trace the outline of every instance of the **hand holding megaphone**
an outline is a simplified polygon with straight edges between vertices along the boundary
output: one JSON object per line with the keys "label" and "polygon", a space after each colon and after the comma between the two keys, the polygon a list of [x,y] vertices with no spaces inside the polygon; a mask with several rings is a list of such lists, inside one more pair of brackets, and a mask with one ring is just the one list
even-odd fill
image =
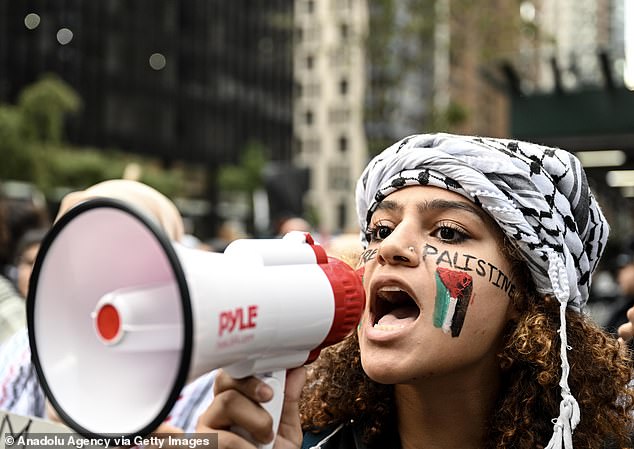
{"label": "hand holding megaphone", "polygon": [[[299,416],[299,399],[305,379],[305,369],[302,367],[288,370],[286,386],[283,396],[284,404],[278,429],[273,429],[272,417],[264,406],[269,403],[273,396],[273,391],[257,378],[234,379],[226,373],[220,370],[214,381],[214,400],[203,414],[199,418],[196,432],[207,434],[218,433],[219,447],[241,447],[239,439],[244,438],[254,444],[272,446],[275,442],[275,448],[300,448],[303,436]],[[237,425],[243,432],[235,432]]]}
{"label": "hand holding megaphone", "polygon": [[[167,417],[185,382],[221,366],[236,379],[300,366],[316,357],[321,348],[339,341],[356,326],[365,304],[364,292],[358,274],[343,262],[330,258],[306,233],[293,234],[284,239],[235,241],[221,254],[190,249],[171,242],[157,226],[141,212],[118,200],[94,199],[74,207],[55,224],[42,245],[35,264],[27,304],[30,342],[35,366],[47,397],[64,422],[86,436],[149,434]],[[283,373],[272,383],[280,392],[273,397],[283,398]]]}
{"label": "hand holding megaphone", "polygon": [[[274,436],[277,434],[281,420],[285,403],[287,370],[277,370],[272,372],[261,374],[256,374],[255,379],[268,388],[258,388],[261,397],[263,391],[271,392],[270,397],[260,406],[268,413],[271,418],[271,425],[269,426],[269,433]],[[259,443],[258,441],[250,428],[238,425],[231,426],[231,431],[237,433],[255,444]],[[264,439],[264,444],[259,444],[257,448],[264,449],[271,449],[275,441],[275,438],[271,439]]]}

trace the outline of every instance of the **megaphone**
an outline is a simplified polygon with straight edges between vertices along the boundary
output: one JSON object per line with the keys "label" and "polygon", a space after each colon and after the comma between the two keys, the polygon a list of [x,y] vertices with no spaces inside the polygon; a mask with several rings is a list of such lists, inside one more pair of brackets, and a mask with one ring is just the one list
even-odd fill
{"label": "megaphone", "polygon": [[357,324],[366,301],[359,275],[345,263],[330,257],[307,233],[292,233],[281,239],[245,239],[232,242],[222,254],[188,248],[170,241],[151,219],[125,202],[100,197],[77,205],[58,220],[43,241],[34,265],[27,302],[28,331],[34,364],[45,394],[63,421],[79,433],[88,437],[147,435],[165,420],[187,381],[221,366],[236,378],[295,367],[315,359],[320,349],[343,339]]}

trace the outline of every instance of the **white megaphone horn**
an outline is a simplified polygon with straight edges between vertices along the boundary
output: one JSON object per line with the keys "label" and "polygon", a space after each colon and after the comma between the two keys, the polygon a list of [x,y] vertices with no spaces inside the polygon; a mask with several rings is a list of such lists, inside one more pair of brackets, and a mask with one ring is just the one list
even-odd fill
{"label": "white megaphone horn", "polygon": [[75,430],[88,437],[111,435],[128,436],[149,434],[165,420],[187,381],[221,366],[235,377],[278,371],[272,385],[280,401],[270,410],[275,422],[279,417],[283,392],[283,370],[310,362],[323,347],[341,340],[357,325],[366,300],[358,273],[343,262],[328,257],[307,233],[292,233],[281,239],[234,241],[223,254],[191,249],[170,241],[147,216],[121,201],[102,198],[80,203],[61,217],[44,239],[35,262],[27,303],[28,329],[34,364],[46,395],[62,420]]}

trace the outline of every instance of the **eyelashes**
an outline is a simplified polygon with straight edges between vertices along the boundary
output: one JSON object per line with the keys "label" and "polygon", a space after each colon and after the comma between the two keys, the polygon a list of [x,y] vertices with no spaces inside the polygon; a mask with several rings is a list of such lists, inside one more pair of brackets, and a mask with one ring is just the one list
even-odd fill
{"label": "eyelashes", "polygon": [[[458,244],[463,242],[470,238],[469,232],[456,223],[443,221],[438,223],[429,234],[430,235],[440,241],[449,244]],[[380,221],[373,226],[369,226],[366,230],[365,237],[368,243],[377,242],[381,242],[390,236],[396,227],[391,224],[385,224]]]}
{"label": "eyelashes", "polygon": [[366,239],[369,243],[374,242],[378,242],[383,240],[391,234],[393,230],[393,226],[390,224],[386,224],[385,222],[379,221],[373,226],[369,226],[366,231],[365,235]]}
{"label": "eyelashes", "polygon": [[440,222],[436,230],[431,234],[438,237],[442,241],[448,243],[461,243],[470,238],[469,233],[462,227],[455,223],[451,222]]}

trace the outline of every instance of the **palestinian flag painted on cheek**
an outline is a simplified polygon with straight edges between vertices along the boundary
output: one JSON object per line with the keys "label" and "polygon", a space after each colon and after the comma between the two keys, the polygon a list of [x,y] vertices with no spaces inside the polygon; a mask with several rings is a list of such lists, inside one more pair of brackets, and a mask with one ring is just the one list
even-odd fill
{"label": "palestinian flag painted on cheek", "polygon": [[473,285],[471,276],[464,272],[440,267],[437,267],[436,274],[436,292],[435,305],[433,317],[433,323],[435,327],[440,328],[446,333],[451,332],[451,337],[456,337],[460,334],[471,298]]}

